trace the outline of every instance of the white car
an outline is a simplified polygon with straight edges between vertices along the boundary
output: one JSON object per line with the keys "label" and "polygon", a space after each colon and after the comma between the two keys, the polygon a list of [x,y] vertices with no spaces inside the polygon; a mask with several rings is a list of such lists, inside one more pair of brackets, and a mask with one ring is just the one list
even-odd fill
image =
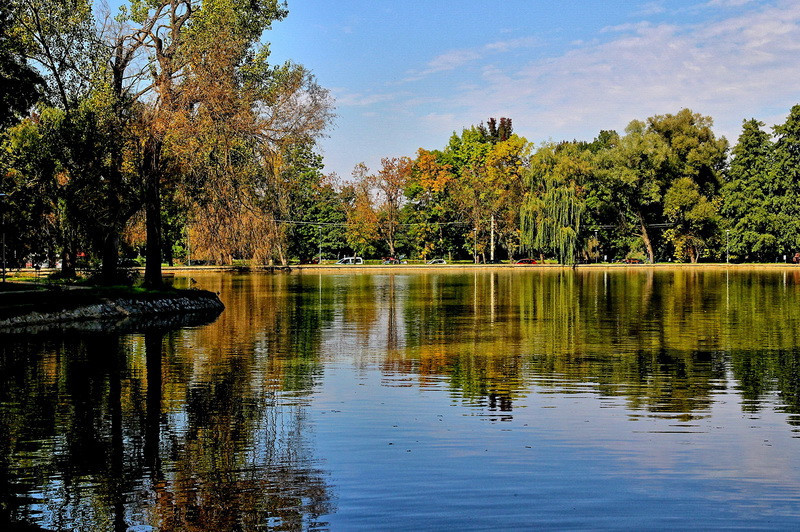
{"label": "white car", "polygon": [[359,265],[363,264],[363,259],[360,257],[344,257],[336,262],[337,265]]}
{"label": "white car", "polygon": [[443,259],[433,259],[429,261],[426,263],[429,265],[442,265],[446,264],[446,261]]}

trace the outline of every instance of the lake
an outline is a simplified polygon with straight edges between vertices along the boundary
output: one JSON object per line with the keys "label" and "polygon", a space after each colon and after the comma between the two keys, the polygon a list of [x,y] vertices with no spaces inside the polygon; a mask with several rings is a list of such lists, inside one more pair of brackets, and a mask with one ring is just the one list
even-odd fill
{"label": "lake", "polygon": [[797,528],[800,508],[800,269],[648,268],[510,268],[498,269],[259,274],[209,273],[175,278],[175,284],[218,291],[227,309],[211,324],[201,319],[178,328],[155,322],[127,330],[75,329],[0,336],[0,522],[51,529],[114,530],[474,529],[589,528]]}

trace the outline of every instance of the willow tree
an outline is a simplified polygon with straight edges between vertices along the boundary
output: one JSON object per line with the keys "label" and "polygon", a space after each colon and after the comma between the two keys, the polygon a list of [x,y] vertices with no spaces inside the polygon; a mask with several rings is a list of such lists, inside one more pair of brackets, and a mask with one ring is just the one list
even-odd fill
{"label": "willow tree", "polygon": [[570,264],[575,262],[579,249],[579,236],[581,229],[582,217],[585,207],[583,184],[592,171],[589,153],[573,143],[556,144],[550,143],[539,148],[531,158],[530,167],[525,176],[526,186],[526,195],[521,210],[522,232],[522,244],[526,249],[556,256],[560,263]]}

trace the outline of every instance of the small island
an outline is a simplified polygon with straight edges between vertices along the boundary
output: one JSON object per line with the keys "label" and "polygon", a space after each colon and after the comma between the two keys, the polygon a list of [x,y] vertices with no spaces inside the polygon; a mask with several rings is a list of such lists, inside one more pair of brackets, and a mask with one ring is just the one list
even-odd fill
{"label": "small island", "polygon": [[14,328],[66,323],[80,321],[118,321],[130,318],[172,316],[193,313],[218,314],[225,309],[217,294],[206,290],[169,288],[151,289],[126,286],[97,287],[51,286],[43,288],[32,283],[5,283],[0,292],[0,331]]}

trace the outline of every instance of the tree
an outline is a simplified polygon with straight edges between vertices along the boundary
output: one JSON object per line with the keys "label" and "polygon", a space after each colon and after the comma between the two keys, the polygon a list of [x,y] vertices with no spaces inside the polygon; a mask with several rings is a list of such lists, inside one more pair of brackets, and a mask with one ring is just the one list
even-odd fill
{"label": "tree", "polygon": [[[487,155],[486,163],[488,184],[492,193],[486,196],[491,199],[491,215],[495,225],[495,231],[508,253],[509,259],[512,259],[520,244],[520,210],[518,206],[522,204],[524,185],[524,174],[528,169],[532,146],[525,138],[513,135],[494,145]],[[505,119],[501,119],[501,124]]]}
{"label": "tree", "polygon": [[373,206],[370,183],[375,178],[369,175],[369,169],[363,162],[356,165],[352,173],[353,183],[343,191],[342,196],[348,199],[347,220],[347,241],[350,247],[358,254],[366,256],[375,250],[373,245],[380,237],[378,216]]}
{"label": "tree", "polygon": [[95,34],[91,2],[87,0],[13,0],[12,5],[16,12],[15,22],[23,42],[27,57],[41,73],[46,83],[44,94],[47,104],[68,112],[76,107],[90,90],[92,77],[96,73],[99,61],[97,41]]}
{"label": "tree", "polygon": [[[331,119],[327,95],[304,68],[289,63],[275,67],[268,64],[269,48],[255,46],[262,33],[287,14],[285,6],[276,0],[153,0],[131,0],[130,9],[121,12],[134,27],[122,38],[129,51],[139,44],[146,50],[151,83],[135,95],[143,103],[140,171],[143,181],[147,231],[147,262],[144,281],[152,287],[161,283],[162,232],[161,227],[161,191],[175,189],[186,174],[203,179],[203,186],[194,186],[196,192],[215,187],[211,197],[223,203],[236,204],[244,219],[249,219],[262,231],[272,234],[272,242],[280,243],[277,227],[261,220],[257,207],[262,201],[265,181],[274,179],[281,171],[280,156],[287,144],[314,138]],[[227,216],[229,209],[213,208],[210,213]],[[249,169],[243,182],[239,171],[247,164]],[[199,150],[200,163],[192,157]]]}
{"label": "tree", "polygon": [[370,185],[377,193],[377,200],[378,204],[376,209],[377,229],[382,238],[386,243],[390,256],[395,257],[400,225],[400,212],[404,199],[404,192],[411,176],[412,162],[407,156],[398,158],[383,158],[381,162],[382,166],[377,175],[372,176],[368,181]]}
{"label": "tree", "polygon": [[24,43],[21,37],[15,30],[15,18],[19,12],[12,9],[12,3],[0,5],[0,129],[7,127],[17,121],[39,99],[43,84],[43,78],[27,63],[24,52]]}
{"label": "tree", "polygon": [[[722,181],[722,172],[725,168],[727,141],[723,138],[717,140],[711,128],[713,122],[711,118],[684,109],[675,114],[659,115],[648,118],[646,122],[632,121],[626,129],[626,134],[616,139],[610,134],[605,134],[589,147],[595,154],[598,167],[598,174],[617,213],[621,236],[616,239],[619,243],[627,233],[638,233],[648,258],[652,263],[656,258],[656,250],[661,245],[683,250],[687,241],[699,242],[697,234],[690,235],[682,233],[688,226],[679,224],[665,212],[665,198],[670,188],[681,178],[689,178],[697,185],[700,196],[709,202],[702,212],[707,212],[719,205],[717,198]],[[664,227],[673,224],[673,229],[659,238],[653,227]],[[688,191],[686,182],[681,181],[671,198],[677,198],[679,191]],[[672,217],[677,216],[675,209],[677,204],[673,203],[670,211]]]}
{"label": "tree", "polygon": [[591,174],[590,154],[574,143],[553,144],[549,143],[539,148],[531,159],[530,169],[526,176],[527,195],[522,207],[522,243],[527,249],[554,254],[561,263],[568,264],[574,263],[577,257],[582,218],[585,208],[583,184]]}
{"label": "tree", "polygon": [[481,127],[473,127],[463,130],[461,135],[453,134],[448,145],[443,153],[443,162],[451,166],[456,177],[450,189],[453,208],[461,220],[466,219],[464,236],[464,248],[470,252],[475,263],[485,260],[485,253],[488,247],[488,220],[491,215],[492,191],[486,178],[486,157],[492,147]]}
{"label": "tree", "polygon": [[649,260],[653,263],[655,256],[653,242],[648,224],[661,223],[663,191],[665,187],[665,168],[668,158],[668,147],[661,136],[647,129],[643,122],[634,120],[626,128],[626,134],[613,140],[608,139],[607,148],[599,150],[595,158],[598,168],[598,177],[602,180],[609,191],[609,198],[617,215],[617,221],[623,233],[638,232],[645,247]]}
{"label": "tree", "polygon": [[718,233],[719,211],[718,205],[701,193],[700,186],[689,177],[682,177],[675,180],[667,191],[664,201],[664,213],[673,226],[665,232],[665,237],[672,242],[675,248],[675,256],[680,259],[687,258],[693,263],[697,262],[711,238],[715,237]]}
{"label": "tree", "polygon": [[452,171],[452,165],[440,162],[442,152],[425,150],[420,148],[414,161],[410,178],[405,193],[408,200],[405,219],[410,223],[409,236],[411,244],[416,252],[424,259],[433,254],[442,254],[454,246],[448,241],[447,228],[452,228],[452,210],[449,205],[449,189],[452,185],[454,178]]}
{"label": "tree", "polygon": [[765,124],[754,119],[743,121],[742,133],[732,151],[733,158],[729,166],[726,181],[721,191],[723,200],[721,210],[728,231],[727,244],[734,255],[747,256],[752,253],[761,258],[776,252],[776,231],[778,227],[772,204],[773,192],[770,181],[771,173],[773,144],[768,133],[761,129]]}
{"label": "tree", "polygon": [[[648,119],[649,129],[659,135],[669,147],[668,156],[662,181],[665,201],[663,215],[675,225],[664,236],[679,256],[686,254],[694,263],[700,258],[694,254],[705,247],[705,243],[714,231],[710,228],[716,223],[719,202],[718,197],[726,164],[728,143],[724,137],[717,140],[712,130],[713,120],[709,117],[694,113],[687,109],[683,109],[674,115],[659,115]],[[683,214],[676,214],[677,204],[673,202],[671,206],[666,206],[666,196],[670,194],[670,188],[676,187],[670,198],[676,198],[682,193],[690,193],[695,187],[689,187],[685,179],[691,180],[696,186],[697,210],[685,203],[681,202]],[[692,223],[680,222],[693,219]]]}
{"label": "tree", "polygon": [[800,249],[800,208],[796,199],[800,196],[800,105],[794,105],[790,111],[785,122],[773,128],[775,139],[773,154],[773,166],[771,174],[771,190],[773,197],[773,207],[777,213],[776,227],[778,231],[777,238],[778,250],[784,253]]}

